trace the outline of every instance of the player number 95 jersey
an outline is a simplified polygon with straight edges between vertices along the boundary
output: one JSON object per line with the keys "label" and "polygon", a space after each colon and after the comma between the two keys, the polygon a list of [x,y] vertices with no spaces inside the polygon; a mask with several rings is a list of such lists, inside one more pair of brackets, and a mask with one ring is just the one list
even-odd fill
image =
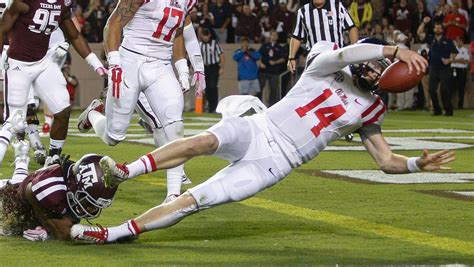
{"label": "player number 95 jersey", "polygon": [[140,53],[147,56],[158,58],[165,60],[171,60],[173,44],[177,30],[183,26],[186,16],[190,11],[196,2],[196,0],[146,0],[136,13],[132,20],[128,23],[124,29],[124,38],[122,46],[126,48]]}

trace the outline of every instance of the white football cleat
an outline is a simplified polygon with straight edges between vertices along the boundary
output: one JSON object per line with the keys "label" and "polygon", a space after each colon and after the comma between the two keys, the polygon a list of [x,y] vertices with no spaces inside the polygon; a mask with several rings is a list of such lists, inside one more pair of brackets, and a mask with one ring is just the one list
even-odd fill
{"label": "white football cleat", "polygon": [[129,173],[128,169],[125,165],[116,163],[113,159],[108,156],[103,156],[99,163],[104,173],[103,178],[102,178],[106,187],[114,187],[128,179],[129,175]]}
{"label": "white football cleat", "polygon": [[185,185],[192,184],[192,181],[188,178],[186,174],[183,174],[181,178],[181,183]]}
{"label": "white football cleat", "polygon": [[59,164],[61,161],[60,155],[55,154],[52,156],[48,156],[45,161],[44,166],[44,167],[48,167],[55,164]]}
{"label": "white football cleat", "polygon": [[44,165],[46,161],[47,156],[47,152],[43,144],[36,144],[33,146],[34,156],[34,161],[39,164],[42,165]]}
{"label": "white football cleat", "polygon": [[16,134],[23,133],[25,130],[27,126],[27,123],[24,115],[22,111],[21,110],[17,110],[12,116],[10,122],[11,126],[9,130],[11,133]]}
{"label": "white football cleat", "polygon": [[94,99],[89,105],[80,115],[78,118],[78,123],[77,125],[78,129],[81,133],[85,133],[89,131],[92,127],[92,125],[88,117],[89,112],[93,110],[97,111],[101,113],[102,113],[104,109],[104,105],[102,101],[99,99]]}
{"label": "white football cleat", "polygon": [[28,142],[24,140],[18,141],[19,140],[15,140],[11,142],[11,144],[14,150],[15,160],[15,162],[22,160],[29,161],[29,154],[30,146],[29,142]]}
{"label": "white football cleat", "polygon": [[71,227],[70,234],[71,239],[87,243],[103,244],[107,242],[108,234],[108,229],[101,226],[100,225],[96,226],[88,225],[76,224]]}

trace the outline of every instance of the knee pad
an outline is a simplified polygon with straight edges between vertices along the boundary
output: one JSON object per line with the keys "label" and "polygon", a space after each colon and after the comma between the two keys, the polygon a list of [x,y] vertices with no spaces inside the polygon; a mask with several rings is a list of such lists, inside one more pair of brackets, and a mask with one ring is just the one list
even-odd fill
{"label": "knee pad", "polygon": [[159,113],[158,111],[159,117],[159,118],[164,127],[168,124],[170,124],[174,123],[178,121],[182,121],[183,120],[182,116],[183,110],[184,109],[183,102],[171,101],[173,102],[168,103]]}
{"label": "knee pad", "polygon": [[175,121],[169,124],[165,125],[161,129],[164,133],[164,135],[166,139],[166,143],[179,139],[184,137],[184,125],[182,120],[178,121]]}
{"label": "knee pad", "polygon": [[32,124],[39,125],[39,120],[37,116],[37,110],[35,104],[28,104],[27,109],[26,117],[27,123],[28,125]]}

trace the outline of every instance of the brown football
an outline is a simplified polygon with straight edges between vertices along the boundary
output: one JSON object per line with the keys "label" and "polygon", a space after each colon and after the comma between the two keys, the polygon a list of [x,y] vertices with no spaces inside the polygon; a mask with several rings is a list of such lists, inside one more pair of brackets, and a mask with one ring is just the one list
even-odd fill
{"label": "brown football", "polygon": [[401,93],[409,90],[413,88],[418,85],[422,78],[424,74],[417,75],[415,68],[410,75],[408,72],[408,66],[405,62],[399,61],[392,64],[383,72],[379,81],[379,88],[383,91],[391,93]]}

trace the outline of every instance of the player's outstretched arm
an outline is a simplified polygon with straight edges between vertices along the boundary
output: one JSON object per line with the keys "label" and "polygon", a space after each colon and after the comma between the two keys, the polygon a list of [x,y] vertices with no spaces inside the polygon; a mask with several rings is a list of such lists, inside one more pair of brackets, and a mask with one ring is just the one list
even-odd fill
{"label": "player's outstretched arm", "polygon": [[364,141],[364,144],[367,150],[382,171],[389,174],[399,174],[423,171],[433,171],[448,170],[451,168],[445,165],[452,162],[455,160],[455,155],[454,151],[444,150],[431,154],[425,149],[420,157],[407,157],[402,155],[396,154],[392,152],[389,145],[381,134],[373,134]]}
{"label": "player's outstretched arm", "polygon": [[70,240],[70,230],[73,224],[72,219],[66,215],[59,218],[51,218],[49,212],[43,209],[40,205],[34,195],[31,188],[31,182],[26,189],[25,195],[26,199],[33,209],[35,215],[41,225],[35,229],[24,230],[24,237],[32,241],[43,241],[47,239],[51,236],[58,240]]}
{"label": "player's outstretched arm", "polygon": [[63,16],[60,26],[64,33],[66,37],[71,43],[80,56],[84,58],[94,71],[95,71],[101,76],[106,75],[107,71],[104,67],[102,63],[95,53],[92,52],[86,39],[80,34],[71,18],[71,14],[68,10]]}
{"label": "player's outstretched arm", "polygon": [[[351,64],[361,63],[378,59],[394,57],[408,64],[409,72],[411,72],[414,68],[418,74],[425,71],[428,64],[425,58],[410,50],[399,48],[396,46],[384,46],[372,44],[360,44],[352,45],[339,49],[335,45],[332,50],[327,50],[332,43],[327,42],[323,42],[314,46],[308,57],[307,61],[309,64],[304,72],[311,75],[322,76],[326,76],[338,71]],[[324,48],[320,46],[327,46]]]}
{"label": "player's outstretched arm", "polygon": [[14,0],[6,9],[3,15],[0,19],[0,54],[2,54],[5,35],[11,30],[14,25],[20,14],[27,12],[29,7],[25,3],[20,0]]}

